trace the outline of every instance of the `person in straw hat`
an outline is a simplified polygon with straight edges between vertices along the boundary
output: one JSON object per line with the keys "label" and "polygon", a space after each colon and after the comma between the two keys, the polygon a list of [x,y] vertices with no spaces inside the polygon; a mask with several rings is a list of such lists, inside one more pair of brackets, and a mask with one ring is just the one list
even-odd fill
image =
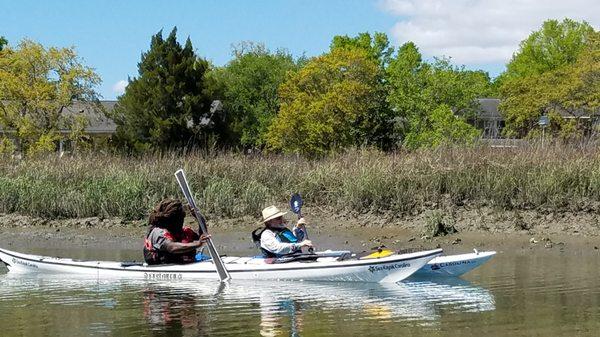
{"label": "person in straw hat", "polygon": [[[312,242],[308,240],[304,240],[297,237],[287,228],[283,216],[288,212],[282,212],[275,206],[269,206],[262,210],[262,215],[265,226],[261,233],[257,234],[253,231],[253,237],[259,238],[258,242],[261,250],[266,257],[279,257],[295,253],[300,252],[302,247],[312,247]],[[306,223],[302,217],[295,226],[297,227]]]}

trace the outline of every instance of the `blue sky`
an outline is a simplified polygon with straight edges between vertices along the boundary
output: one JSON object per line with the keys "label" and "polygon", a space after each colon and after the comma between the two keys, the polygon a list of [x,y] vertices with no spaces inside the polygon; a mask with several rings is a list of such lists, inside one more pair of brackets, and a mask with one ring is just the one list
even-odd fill
{"label": "blue sky", "polygon": [[[568,14],[575,19],[586,19],[592,23],[599,22],[594,11],[600,13],[597,3],[591,0],[571,0],[568,7],[563,8],[560,1],[541,1],[531,0],[526,3],[539,3],[540,7],[525,7],[510,3],[517,0],[451,0],[229,0],[179,1],[133,0],[126,1],[106,0],[18,1],[0,0],[1,9],[0,32],[13,44],[24,38],[29,38],[48,46],[74,46],[86,64],[96,69],[103,81],[98,90],[105,99],[113,99],[118,95],[114,85],[130,76],[136,76],[141,52],[148,49],[151,35],[162,29],[167,33],[176,25],[181,42],[189,35],[198,53],[218,65],[223,65],[231,58],[231,45],[247,40],[264,43],[270,49],[285,48],[297,56],[304,53],[308,56],[318,55],[327,49],[332,37],[339,34],[352,35],[365,31],[379,31],[388,33],[395,46],[409,40],[415,41],[426,56],[444,55],[453,57],[455,63],[483,69],[497,76],[520,41],[541,24],[545,18]],[[455,16],[471,12],[478,19],[468,18],[456,19]],[[510,15],[501,15],[503,10],[510,10]]]}

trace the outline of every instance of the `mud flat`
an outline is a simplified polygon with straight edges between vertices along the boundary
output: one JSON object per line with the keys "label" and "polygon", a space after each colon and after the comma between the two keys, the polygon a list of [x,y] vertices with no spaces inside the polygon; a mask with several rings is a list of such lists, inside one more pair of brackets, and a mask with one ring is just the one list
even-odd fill
{"label": "mud flat", "polygon": [[[600,232],[599,217],[593,213],[544,213],[523,211],[500,212],[488,209],[456,209],[446,213],[452,220],[457,233],[433,237],[427,228],[428,217],[427,213],[399,218],[386,214],[361,214],[339,213],[307,208],[305,213],[309,222],[309,236],[318,248],[341,249],[356,251],[369,251],[381,245],[394,250],[411,249],[423,249],[442,247],[447,253],[472,251],[472,249],[523,252],[534,250],[572,251],[577,252],[584,251],[597,253],[600,246]],[[19,251],[44,252],[61,249],[72,249],[79,258],[100,258],[76,252],[122,250],[131,252],[123,258],[141,259],[142,240],[146,230],[145,220],[129,221],[118,219],[85,218],[79,219],[44,219],[13,214],[0,215],[0,247]],[[209,220],[209,227],[222,254],[243,255],[259,253],[250,239],[250,232],[261,225],[259,218],[249,216],[242,218]],[[192,219],[188,218],[185,222],[195,227]]]}

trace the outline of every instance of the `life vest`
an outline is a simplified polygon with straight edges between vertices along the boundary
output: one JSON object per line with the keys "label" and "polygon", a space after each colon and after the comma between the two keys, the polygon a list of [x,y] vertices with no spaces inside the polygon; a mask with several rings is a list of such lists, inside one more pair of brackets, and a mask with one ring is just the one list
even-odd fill
{"label": "life vest", "polygon": [[[261,251],[265,257],[269,258],[273,257],[277,257],[279,256],[265,249],[261,245],[261,236],[263,232],[268,228],[264,227],[261,227],[252,231],[252,239],[254,243]],[[299,243],[298,239],[294,236],[293,232],[286,228],[278,229],[270,228],[274,233],[275,231],[276,236],[280,242],[289,243]]]}
{"label": "life vest", "polygon": [[144,246],[143,250],[145,262],[150,265],[161,264],[181,264],[193,262],[195,261],[196,252],[194,251],[188,253],[178,254],[173,254],[166,251],[158,250],[154,248],[153,243],[150,238],[150,236],[155,229],[160,229],[164,231],[163,235],[165,239],[175,242],[188,243],[198,239],[199,237],[190,227],[183,227],[182,231],[178,233],[170,233],[167,229],[155,227],[149,230],[144,240]]}

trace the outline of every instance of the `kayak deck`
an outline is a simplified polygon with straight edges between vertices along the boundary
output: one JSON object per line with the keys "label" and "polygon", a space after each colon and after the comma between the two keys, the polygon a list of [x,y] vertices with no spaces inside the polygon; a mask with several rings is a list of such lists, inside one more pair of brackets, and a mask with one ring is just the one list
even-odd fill
{"label": "kayak deck", "polygon": [[[377,259],[365,260],[351,259],[340,261],[333,257],[318,258],[315,262],[292,262],[276,264],[270,264],[261,259],[250,257],[222,257],[227,269],[234,279],[283,280],[351,281],[368,282],[396,282],[408,277],[422,267],[429,261],[442,253],[441,249],[395,255]],[[163,280],[194,279],[219,279],[212,260],[182,265],[156,265],[124,264],[120,262],[106,261],[83,261],[71,259],[26,254],[0,249],[0,258],[8,267],[11,272],[32,273],[30,272],[45,273],[84,274],[93,277],[112,277],[154,279]]]}

